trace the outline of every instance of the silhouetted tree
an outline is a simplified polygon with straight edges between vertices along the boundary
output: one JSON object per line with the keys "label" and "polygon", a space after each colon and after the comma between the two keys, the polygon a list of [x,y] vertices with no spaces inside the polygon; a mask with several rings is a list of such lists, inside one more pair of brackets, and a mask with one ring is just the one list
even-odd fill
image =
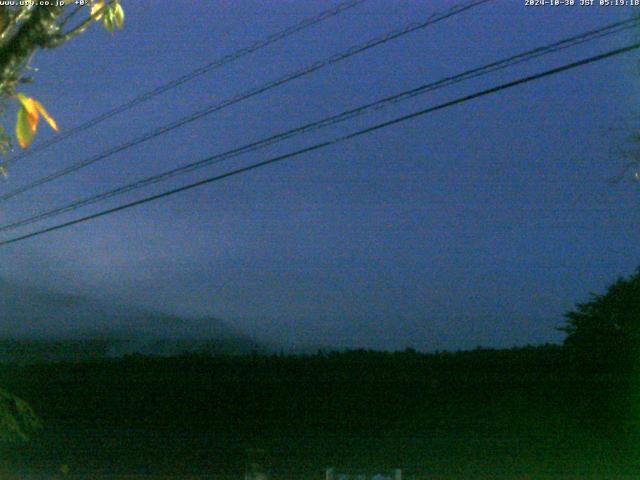
{"label": "silhouetted tree", "polygon": [[591,300],[585,303],[577,304],[576,309],[565,314],[567,321],[565,326],[559,329],[568,334],[564,342],[566,346],[581,354],[582,358],[591,358],[598,361],[606,361],[610,363],[624,362],[628,367],[637,360],[640,344],[640,268],[628,278],[620,278],[607,289],[606,293],[598,295],[592,294]]}

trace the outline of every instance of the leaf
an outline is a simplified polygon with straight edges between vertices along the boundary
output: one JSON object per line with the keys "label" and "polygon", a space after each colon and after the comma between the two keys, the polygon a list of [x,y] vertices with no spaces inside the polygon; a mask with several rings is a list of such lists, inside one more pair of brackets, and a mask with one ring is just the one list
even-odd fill
{"label": "leaf", "polygon": [[38,108],[34,99],[27,97],[22,93],[18,93],[17,96],[18,99],[22,105],[26,112],[30,126],[34,134],[36,130],[39,118]]}
{"label": "leaf", "polygon": [[5,391],[0,389],[0,440],[13,442],[18,441],[24,441],[28,440],[29,433],[41,427],[41,423],[32,408],[22,400]]}
{"label": "leaf", "polygon": [[113,9],[108,7],[103,18],[103,24],[106,29],[111,33],[115,32],[114,31],[114,20],[115,22]]}
{"label": "leaf", "polygon": [[123,9],[119,2],[115,2],[107,5],[104,9],[104,16],[102,16],[103,25],[109,32],[113,33],[116,28],[122,29],[124,25],[124,18],[125,14]]}
{"label": "leaf", "polygon": [[100,20],[103,17],[104,13],[105,2],[103,1],[95,1],[91,6],[90,15],[92,16],[96,15],[95,18],[96,21]]}
{"label": "leaf", "polygon": [[19,109],[17,116],[16,133],[19,145],[22,149],[27,148],[32,141],[35,133],[35,129],[33,129],[29,120],[29,116],[25,107],[24,106]]}
{"label": "leaf", "polygon": [[21,104],[17,117],[16,134],[20,147],[25,148],[31,143],[36,132],[40,116],[41,115],[54,131],[58,131],[58,127],[56,122],[49,114],[40,102],[19,92],[16,96]]}
{"label": "leaf", "polygon": [[51,128],[57,132],[59,129],[55,120],[51,117],[42,104],[38,101],[34,99],[33,98],[33,102],[38,112],[42,115],[45,120],[51,127]]}
{"label": "leaf", "polygon": [[124,25],[124,15],[125,17],[124,11],[120,3],[115,3],[113,7],[112,6],[113,10],[114,19],[116,26],[120,29],[122,29]]}

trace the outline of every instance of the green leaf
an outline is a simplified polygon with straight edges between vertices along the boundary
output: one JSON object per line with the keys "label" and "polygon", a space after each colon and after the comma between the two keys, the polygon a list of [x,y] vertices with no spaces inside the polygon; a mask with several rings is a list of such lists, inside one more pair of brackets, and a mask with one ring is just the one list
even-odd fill
{"label": "green leaf", "polygon": [[114,13],[113,9],[109,6],[106,10],[106,11],[103,18],[103,24],[106,29],[111,33],[113,33],[115,28],[114,21],[115,23]]}
{"label": "green leaf", "polygon": [[30,433],[41,427],[41,422],[35,414],[31,407],[22,400],[5,391],[0,388],[0,441],[27,441]]}
{"label": "green leaf", "polygon": [[32,127],[32,123],[29,115],[26,108],[23,105],[19,110],[17,115],[16,132],[17,139],[19,144],[21,148],[27,148],[32,141],[35,133],[35,128]]}

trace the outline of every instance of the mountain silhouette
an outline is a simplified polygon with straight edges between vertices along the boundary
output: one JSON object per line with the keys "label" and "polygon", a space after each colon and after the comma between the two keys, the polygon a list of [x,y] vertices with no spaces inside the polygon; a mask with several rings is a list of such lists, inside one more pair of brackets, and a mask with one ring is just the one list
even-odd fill
{"label": "mountain silhouette", "polygon": [[83,296],[60,293],[39,288],[21,285],[0,279],[0,361],[79,360],[87,358],[118,356],[135,353],[154,355],[175,355],[188,352],[236,354],[248,352],[257,348],[253,341],[222,320],[214,317],[196,318],[187,318],[149,311],[141,308],[104,302]]}

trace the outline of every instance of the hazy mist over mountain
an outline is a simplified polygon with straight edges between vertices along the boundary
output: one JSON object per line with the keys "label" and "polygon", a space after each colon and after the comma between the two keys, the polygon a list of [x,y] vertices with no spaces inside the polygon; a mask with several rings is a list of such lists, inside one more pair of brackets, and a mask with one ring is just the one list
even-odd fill
{"label": "hazy mist over mountain", "polygon": [[[452,349],[456,332],[468,332],[469,339],[454,349],[469,349],[478,346],[513,346],[510,336],[521,331],[523,336],[544,344],[549,338],[549,322],[539,322],[525,318],[516,319],[508,310],[500,317],[492,316],[481,309],[462,312],[453,317],[431,314],[428,319],[414,319],[386,310],[349,319],[349,325],[337,331],[330,317],[319,316],[313,323],[304,318],[279,316],[272,318],[267,314],[253,318],[225,315],[223,320],[213,315],[190,315],[178,313],[164,313],[120,299],[106,292],[84,293],[90,289],[75,289],[79,294],[56,292],[51,287],[31,286],[19,281],[2,278],[0,282],[0,340],[15,340],[34,342],[100,341],[105,346],[105,354],[115,356],[135,352],[151,354],[171,355],[189,351],[206,351],[212,353],[245,353],[255,349],[292,352],[314,352],[320,349],[384,348],[384,332],[395,332],[393,351],[410,347],[426,351]],[[161,293],[157,292],[157,301],[150,304],[167,305]],[[132,296],[146,294],[150,292],[132,291]],[[562,335],[556,331],[554,340],[559,341]],[[509,326],[505,329],[505,319],[509,319]],[[432,346],[428,349],[423,348],[425,343]],[[456,323],[457,329],[449,328]]]}
{"label": "hazy mist over mountain", "polygon": [[148,311],[141,308],[113,304],[83,296],[60,293],[0,280],[0,359],[31,352],[36,344],[40,352],[46,344],[57,344],[56,353],[48,355],[57,358],[66,358],[65,351],[75,358],[86,356],[82,352],[90,345],[94,352],[98,350],[107,356],[117,356],[129,353],[140,353],[166,355],[178,354],[188,351],[205,351],[213,353],[246,353],[257,346],[249,338],[221,320],[213,317],[201,318],[186,318]]}

